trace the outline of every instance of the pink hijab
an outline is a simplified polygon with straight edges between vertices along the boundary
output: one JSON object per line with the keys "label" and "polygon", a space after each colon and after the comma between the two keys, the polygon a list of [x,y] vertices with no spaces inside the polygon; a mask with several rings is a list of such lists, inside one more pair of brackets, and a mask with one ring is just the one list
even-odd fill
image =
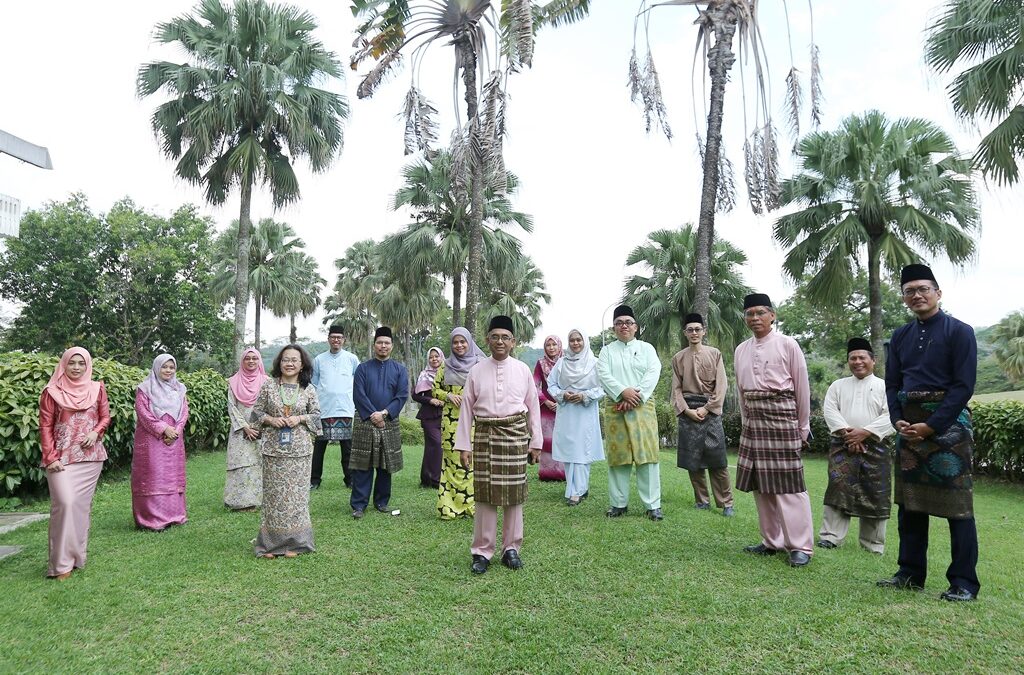
{"label": "pink hijab", "polygon": [[[79,347],[71,347],[64,352],[55,370],[44,389],[61,409],[76,411],[90,409],[97,401],[100,389],[100,383],[92,380],[93,368],[91,355],[86,349]],[[85,371],[78,380],[71,380],[66,373],[66,368],[71,358],[77,354],[84,358],[86,365]]]}
{"label": "pink hijab", "polygon": [[[236,400],[244,407],[252,407],[264,382],[268,379],[260,352],[251,346],[242,353],[240,360],[239,369],[233,376],[228,379],[229,386]],[[255,354],[259,358],[257,370],[247,371],[244,367],[245,357],[251,353]]]}
{"label": "pink hijab", "polygon": [[446,357],[443,351],[437,347],[431,347],[427,354],[428,358],[426,367],[421,372],[419,376],[414,389],[414,393],[420,393],[432,389],[438,368],[432,368],[429,364],[429,356],[431,352],[438,352],[443,363]]}
{"label": "pink hijab", "polygon": [[178,381],[176,374],[170,381],[165,382],[159,375],[160,370],[167,361],[176,361],[173,356],[165,353],[155,358],[149,375],[138,387],[149,399],[152,413],[159,419],[165,414],[170,415],[175,421],[180,420],[187,387]]}
{"label": "pink hijab", "polygon": [[[555,335],[548,335],[542,344],[544,347],[544,353],[542,357],[539,361],[545,380],[547,379],[558,360],[563,356],[563,345],[559,336]],[[558,354],[554,357],[548,357],[546,350],[546,343],[550,340],[554,340],[558,347]]]}

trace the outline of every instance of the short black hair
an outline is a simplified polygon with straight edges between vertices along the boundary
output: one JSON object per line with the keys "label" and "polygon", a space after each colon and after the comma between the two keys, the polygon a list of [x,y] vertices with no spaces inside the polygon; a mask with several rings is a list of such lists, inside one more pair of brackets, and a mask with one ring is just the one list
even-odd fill
{"label": "short black hair", "polygon": [[289,344],[281,348],[281,349],[275,357],[272,366],[271,376],[275,378],[281,378],[281,361],[283,352],[291,349],[299,352],[301,361],[301,367],[299,375],[299,382],[300,388],[305,388],[310,384],[313,371],[313,365],[311,357],[305,349],[299,345],[295,344]]}

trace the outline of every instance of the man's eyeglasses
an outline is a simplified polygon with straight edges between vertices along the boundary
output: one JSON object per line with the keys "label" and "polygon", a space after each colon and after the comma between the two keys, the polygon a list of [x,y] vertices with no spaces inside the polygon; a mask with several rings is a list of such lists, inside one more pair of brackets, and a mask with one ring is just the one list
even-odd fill
{"label": "man's eyeglasses", "polygon": [[514,340],[514,336],[510,335],[505,335],[495,334],[493,335],[488,335],[488,340],[492,342],[510,343]]}
{"label": "man's eyeglasses", "polygon": [[621,320],[620,321],[616,321],[612,324],[617,328],[622,327],[631,327],[637,325],[636,321],[626,320]]}
{"label": "man's eyeglasses", "polygon": [[909,299],[919,294],[923,297],[927,296],[934,288],[930,286],[921,286],[919,287],[910,287],[903,289],[902,294],[903,297]]}
{"label": "man's eyeglasses", "polygon": [[697,334],[701,333],[705,329],[698,327],[694,328],[686,328],[685,327],[684,332],[688,334]]}
{"label": "man's eyeglasses", "polygon": [[768,315],[770,312],[763,310],[758,310],[756,311],[748,312],[744,312],[744,316],[747,318],[759,318]]}

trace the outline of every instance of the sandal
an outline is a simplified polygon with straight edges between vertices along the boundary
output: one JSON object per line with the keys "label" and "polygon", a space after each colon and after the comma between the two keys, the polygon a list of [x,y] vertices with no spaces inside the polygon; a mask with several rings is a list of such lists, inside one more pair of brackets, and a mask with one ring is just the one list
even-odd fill
{"label": "sandal", "polygon": [[288,558],[295,558],[299,555],[296,552],[292,551],[288,551],[283,554],[283,557]]}
{"label": "sandal", "polygon": [[271,559],[271,560],[276,558],[276,555],[271,553],[266,553],[261,556],[262,557],[266,559]]}

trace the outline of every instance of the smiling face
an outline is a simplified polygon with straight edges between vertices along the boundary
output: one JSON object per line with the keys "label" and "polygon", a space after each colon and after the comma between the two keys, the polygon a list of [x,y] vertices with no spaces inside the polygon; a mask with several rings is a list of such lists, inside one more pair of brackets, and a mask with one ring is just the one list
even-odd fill
{"label": "smiling face", "polygon": [[393,342],[391,337],[381,336],[375,339],[374,344],[374,350],[376,358],[383,361],[388,359],[393,348]]}
{"label": "smiling face", "polygon": [[852,374],[859,379],[862,379],[873,373],[875,365],[875,361],[872,353],[866,350],[855,350],[848,353],[848,365]]}
{"label": "smiling face", "polygon": [[633,340],[638,330],[638,325],[634,318],[629,316],[614,317],[613,326],[617,339],[622,342],[627,343]]}
{"label": "smiling face", "polygon": [[302,368],[302,361],[301,354],[297,349],[288,348],[281,353],[280,364],[280,371],[283,377],[289,377],[287,378],[297,377]]}
{"label": "smiling face", "polygon": [[81,378],[87,369],[87,365],[84,357],[79,354],[75,354],[70,358],[65,367],[65,375],[72,380],[77,380]]}
{"label": "smiling face", "polygon": [[439,368],[442,362],[443,361],[439,352],[434,350],[429,352],[428,359],[429,364],[431,368],[435,369]]}
{"label": "smiling face", "polygon": [[749,308],[744,311],[744,319],[747,326],[753,333],[756,337],[761,338],[765,336],[770,332],[776,316],[772,308],[764,306],[758,306]]}
{"label": "smiling face", "polygon": [[544,345],[544,351],[548,358],[555,358],[558,354],[560,350],[558,343],[552,338],[549,338]]}
{"label": "smiling face", "polygon": [[508,357],[512,350],[515,344],[515,339],[511,332],[505,329],[493,329],[487,336],[489,346],[493,359],[501,361]]}
{"label": "smiling face", "polygon": [[336,354],[343,348],[345,341],[344,335],[340,333],[332,333],[328,335],[328,343],[331,354]]}
{"label": "smiling face", "polygon": [[697,322],[687,323],[684,329],[686,337],[690,345],[696,345],[701,343],[705,333],[705,329],[702,323]]}
{"label": "smiling face", "polygon": [[905,283],[901,287],[904,304],[922,320],[930,317],[937,313],[939,302],[942,296],[941,292],[931,280],[918,280]]}
{"label": "smiling face", "polygon": [[568,338],[568,342],[570,350],[573,354],[580,354],[584,349],[585,345],[583,337],[581,333],[575,330],[570,332]]}
{"label": "smiling face", "polygon": [[463,356],[469,351],[469,343],[462,335],[456,335],[452,340],[452,351],[458,356]]}
{"label": "smiling face", "polygon": [[259,355],[251,352],[245,355],[242,361],[242,366],[245,371],[252,372],[257,371],[261,359]]}
{"label": "smiling face", "polygon": [[176,363],[173,359],[169,359],[160,367],[159,374],[162,381],[169,381],[174,378],[176,371]]}

